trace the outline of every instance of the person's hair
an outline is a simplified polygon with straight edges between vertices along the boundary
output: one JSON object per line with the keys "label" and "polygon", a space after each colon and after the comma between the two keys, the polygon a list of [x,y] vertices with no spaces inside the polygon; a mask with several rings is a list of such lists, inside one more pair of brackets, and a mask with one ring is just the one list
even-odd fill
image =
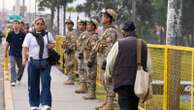
{"label": "person's hair", "polygon": [[20,21],[16,20],[14,20],[13,23],[20,23]]}
{"label": "person's hair", "polygon": [[25,23],[23,21],[19,22],[23,25],[25,25]]}
{"label": "person's hair", "polygon": [[136,27],[134,23],[135,22],[129,21],[127,21],[123,24],[122,29],[123,31],[127,32],[131,32],[135,31]]}
{"label": "person's hair", "polygon": [[37,21],[40,20],[45,24],[45,22],[44,18],[40,17],[38,17],[34,20],[34,24],[36,24]]}

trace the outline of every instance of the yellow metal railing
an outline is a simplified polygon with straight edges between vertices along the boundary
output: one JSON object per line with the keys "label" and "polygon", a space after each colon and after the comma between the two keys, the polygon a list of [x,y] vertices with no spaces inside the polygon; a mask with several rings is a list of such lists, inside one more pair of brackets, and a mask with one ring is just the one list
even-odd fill
{"label": "yellow metal railing", "polygon": [[[155,62],[160,63],[156,65],[159,67],[152,68],[152,73],[151,71],[152,76],[156,76],[154,75],[159,73],[164,75],[160,80],[163,80],[163,94],[162,99],[163,105],[162,109],[165,110],[169,110],[169,102],[170,104],[169,95],[170,87],[175,86],[170,83],[170,77],[172,77],[170,71],[172,65],[170,65],[172,55],[172,51],[175,51],[179,54],[174,55],[174,57],[180,56],[180,61],[175,63],[174,65],[181,65],[179,66],[181,67],[176,69],[180,69],[181,78],[180,83],[180,91],[176,91],[179,92],[180,92],[180,97],[182,97],[186,94],[187,98],[188,97],[190,98],[185,101],[182,99],[180,99],[180,109],[183,110],[193,110],[193,102],[194,94],[193,96],[194,89],[193,91],[194,84],[193,86],[194,76],[193,78],[194,72],[194,48],[184,47],[179,46],[161,45],[155,45],[149,44],[148,46],[150,51],[152,63],[154,64],[153,66],[157,63],[153,63]],[[185,92],[185,88],[190,86],[190,93],[184,93]],[[161,110],[161,108],[155,108],[149,109],[149,107],[148,106],[148,110]],[[157,101],[154,103],[155,100],[151,102],[151,105],[158,104]],[[161,52],[160,54],[153,52],[159,50],[161,50]],[[159,79],[155,77],[153,80],[157,80]],[[162,60],[160,62],[156,61],[158,60]],[[156,56],[153,55],[158,54],[157,56]],[[183,86],[183,85],[187,85],[188,86]],[[176,73],[172,73],[175,74],[176,76]],[[155,68],[156,68],[158,69],[156,70]],[[154,59],[153,56],[155,57]],[[163,64],[162,62],[163,60]]]}
{"label": "yellow metal railing", "polygon": [[55,47],[56,51],[60,54],[61,58],[60,56],[60,68],[63,68],[63,62],[64,64],[63,57],[64,59],[64,54],[62,46],[64,40],[64,36],[58,35],[55,37],[56,42],[56,46]]}
{"label": "yellow metal railing", "polygon": [[[139,109],[144,110],[169,110],[169,88],[174,85],[170,85],[170,75],[171,59],[173,51],[175,51],[178,53],[174,55],[176,56],[180,56],[180,62],[177,62],[177,64],[180,64],[180,68],[181,80],[180,85],[181,83],[181,91],[177,91],[181,93],[181,98],[186,94],[186,97],[190,97],[188,99],[180,99],[180,108],[183,110],[192,110],[194,109],[193,105],[194,101],[194,93],[193,95],[194,89],[193,90],[194,84],[194,48],[166,45],[158,45],[148,44],[148,46],[151,58],[151,65],[152,63],[151,71],[151,75],[153,80],[152,83],[153,83],[154,95],[152,99],[147,102],[146,101],[146,107],[144,103],[143,106],[140,106]],[[63,57],[62,41],[62,38],[60,38],[64,36],[57,36],[56,39],[57,42],[56,49]],[[190,86],[190,91],[185,92],[185,88],[187,87]],[[100,79],[101,75],[97,74],[98,78],[96,79]],[[98,85],[103,81],[97,81]],[[59,60],[62,61],[62,60],[63,59]]]}

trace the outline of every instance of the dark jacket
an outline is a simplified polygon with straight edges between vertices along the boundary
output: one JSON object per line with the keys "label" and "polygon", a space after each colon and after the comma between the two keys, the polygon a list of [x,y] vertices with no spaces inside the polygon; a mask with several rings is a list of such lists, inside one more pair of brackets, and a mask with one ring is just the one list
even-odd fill
{"label": "dark jacket", "polygon": [[7,38],[6,39],[6,40],[9,44],[10,48],[9,49],[9,55],[12,56],[19,58],[22,58],[22,45],[25,37],[25,33],[21,32],[20,31],[17,35],[14,31],[10,31],[8,34]]}
{"label": "dark jacket", "polygon": [[[118,89],[123,86],[127,86],[131,85],[133,86],[135,81],[137,68],[137,41],[136,37],[126,37],[128,38],[124,38],[120,40],[119,41],[119,49],[117,57],[113,68],[113,72],[112,77],[114,90],[117,91],[117,89]],[[142,43],[142,56],[141,60],[144,70],[147,70],[147,64],[147,46],[143,41]]]}

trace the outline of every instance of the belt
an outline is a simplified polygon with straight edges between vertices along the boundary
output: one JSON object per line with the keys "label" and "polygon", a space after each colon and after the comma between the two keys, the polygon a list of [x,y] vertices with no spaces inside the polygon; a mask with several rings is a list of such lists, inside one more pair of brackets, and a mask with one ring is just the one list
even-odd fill
{"label": "belt", "polygon": [[44,60],[48,60],[48,58],[40,59],[35,59],[32,57],[30,57],[30,60],[33,61],[39,61]]}

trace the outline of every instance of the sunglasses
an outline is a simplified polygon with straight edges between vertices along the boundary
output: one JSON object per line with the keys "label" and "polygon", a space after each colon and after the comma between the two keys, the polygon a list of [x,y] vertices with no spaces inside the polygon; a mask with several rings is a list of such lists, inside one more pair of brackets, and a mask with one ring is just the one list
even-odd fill
{"label": "sunglasses", "polygon": [[46,24],[42,23],[36,23],[36,25],[39,25],[42,26]]}

